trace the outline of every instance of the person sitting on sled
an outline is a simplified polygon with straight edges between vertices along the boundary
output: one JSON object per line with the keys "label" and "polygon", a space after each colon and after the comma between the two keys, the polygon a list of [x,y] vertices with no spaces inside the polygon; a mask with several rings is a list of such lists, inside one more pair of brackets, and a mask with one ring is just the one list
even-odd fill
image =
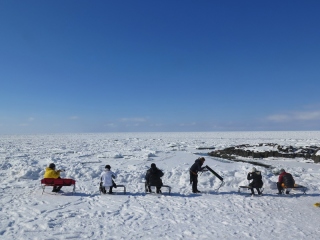
{"label": "person sitting on sled", "polygon": [[[50,163],[48,167],[45,170],[44,177],[42,178],[52,178],[56,179],[60,178],[60,173],[65,171],[63,170],[56,170],[56,167],[54,163]],[[59,192],[61,190],[62,186],[53,186],[53,188],[52,192]]]}
{"label": "person sitting on sled", "polygon": [[157,168],[155,163],[153,163],[152,162],[151,167],[147,172],[145,178],[146,182],[145,183],[146,191],[152,193],[150,185],[151,186],[156,186],[156,193],[161,193],[161,186],[163,185],[161,177],[165,174],[161,171],[161,170]]}
{"label": "person sitting on sled", "polygon": [[194,161],[196,162],[191,166],[190,171],[190,184],[192,184],[192,192],[195,193],[199,193],[201,192],[197,189],[198,179],[198,172],[200,172],[205,171],[205,167],[202,167],[203,163],[205,162],[205,158],[203,157],[201,157]]}
{"label": "person sitting on sled", "polygon": [[[278,192],[277,194],[282,194],[284,188],[293,188],[295,184],[295,182],[291,174],[286,172],[284,169],[281,169],[277,184]],[[289,190],[286,190],[286,194],[289,194]]]}
{"label": "person sitting on sled", "polygon": [[247,178],[247,180],[252,180],[252,182],[248,184],[251,190],[251,194],[254,195],[254,188],[256,189],[258,194],[260,195],[262,194],[259,189],[260,188],[262,188],[263,184],[261,172],[259,171],[254,167],[252,168],[252,172],[248,173]]}
{"label": "person sitting on sled", "polygon": [[106,187],[109,187],[109,189],[108,193],[110,194],[114,193],[112,191],[113,187],[115,188],[117,187],[114,181],[113,180],[118,176],[115,173],[110,170],[111,168],[111,166],[106,164],[104,172],[101,173],[101,177],[100,190],[102,193],[106,194]]}

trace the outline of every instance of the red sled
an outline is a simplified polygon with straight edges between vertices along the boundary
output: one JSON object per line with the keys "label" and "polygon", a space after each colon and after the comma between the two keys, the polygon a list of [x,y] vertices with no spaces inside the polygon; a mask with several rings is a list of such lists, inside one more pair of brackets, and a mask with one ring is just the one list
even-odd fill
{"label": "red sled", "polygon": [[72,194],[74,194],[75,190],[75,185],[76,181],[72,179],[64,178],[65,179],[59,178],[56,179],[52,178],[45,178],[41,180],[41,186],[43,190],[42,193],[43,194],[45,190],[46,185],[47,186],[51,186],[55,187],[64,186],[73,186]]}

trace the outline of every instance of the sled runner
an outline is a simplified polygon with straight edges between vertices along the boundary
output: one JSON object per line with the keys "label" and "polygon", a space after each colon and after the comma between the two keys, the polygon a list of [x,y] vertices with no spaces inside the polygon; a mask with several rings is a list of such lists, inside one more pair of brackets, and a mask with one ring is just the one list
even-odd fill
{"label": "sled runner", "polygon": [[[114,189],[123,188],[123,193],[126,194],[126,186],[124,185],[118,185],[114,184],[114,186],[113,191]],[[102,182],[100,182],[99,189],[100,194],[102,194],[103,193],[102,188]],[[119,193],[117,192],[112,192],[115,193]],[[105,193],[107,193],[106,191]]]}
{"label": "sled runner", "polygon": [[[163,185],[162,184],[161,189],[163,188],[167,188],[169,195],[171,194],[171,187],[167,185]],[[148,191],[149,186],[151,188],[152,187],[156,188],[158,186],[152,185],[145,185],[145,191],[147,194]]]}
{"label": "sled runner", "polygon": [[289,188],[283,185],[282,186],[283,188],[282,193],[286,192],[284,193],[287,193],[288,191],[288,193],[292,190],[298,190],[302,191],[303,194],[306,194],[307,189],[308,188],[301,185],[295,184],[294,183],[294,187]]}
{"label": "sled runner", "polygon": [[59,187],[64,186],[73,186],[72,194],[74,194],[75,190],[75,185],[76,181],[72,179],[70,179],[64,178],[66,179],[58,178],[57,179],[51,178],[45,178],[41,180],[41,186],[43,190],[42,193],[43,194],[45,190],[46,185],[47,186]]}
{"label": "sled runner", "polygon": [[[238,191],[240,194],[241,190],[241,189],[245,189],[250,190],[253,188],[250,186],[239,186]],[[263,193],[264,188],[260,187],[262,188],[258,188],[261,193]]]}

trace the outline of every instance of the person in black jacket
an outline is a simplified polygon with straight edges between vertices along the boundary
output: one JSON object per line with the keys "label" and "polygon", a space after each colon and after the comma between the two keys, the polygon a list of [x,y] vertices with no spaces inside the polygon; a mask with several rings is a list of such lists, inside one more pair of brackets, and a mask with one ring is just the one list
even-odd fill
{"label": "person in black jacket", "polygon": [[252,172],[248,173],[247,178],[247,180],[252,180],[252,181],[249,185],[250,188],[251,186],[251,194],[254,195],[254,189],[255,187],[259,195],[261,195],[261,193],[259,189],[260,188],[263,186],[262,176],[260,171],[257,171],[255,167],[253,167],[252,170]]}
{"label": "person in black jacket", "polygon": [[204,163],[205,159],[204,157],[201,157],[194,161],[196,162],[191,166],[190,171],[190,184],[192,184],[192,192],[195,193],[199,193],[201,192],[197,189],[198,179],[198,172],[202,172],[205,168],[206,167],[202,167],[203,163]]}
{"label": "person in black jacket", "polygon": [[161,170],[157,168],[155,163],[153,163],[152,162],[151,167],[147,172],[145,177],[146,183],[145,181],[146,189],[147,191],[152,192],[150,186],[156,186],[156,191],[157,193],[161,193],[161,187],[163,184],[161,178],[164,174]]}

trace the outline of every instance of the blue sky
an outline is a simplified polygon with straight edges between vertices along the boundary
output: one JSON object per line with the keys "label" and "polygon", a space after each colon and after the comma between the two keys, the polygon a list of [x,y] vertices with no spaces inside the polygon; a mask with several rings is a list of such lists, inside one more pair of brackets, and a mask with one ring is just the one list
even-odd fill
{"label": "blue sky", "polygon": [[249,131],[272,130],[320,130],[320,99],[319,95],[320,77],[320,1],[168,1],[86,1],[82,0],[56,1],[13,1],[5,0],[0,2],[0,134],[88,132],[177,131]]}

